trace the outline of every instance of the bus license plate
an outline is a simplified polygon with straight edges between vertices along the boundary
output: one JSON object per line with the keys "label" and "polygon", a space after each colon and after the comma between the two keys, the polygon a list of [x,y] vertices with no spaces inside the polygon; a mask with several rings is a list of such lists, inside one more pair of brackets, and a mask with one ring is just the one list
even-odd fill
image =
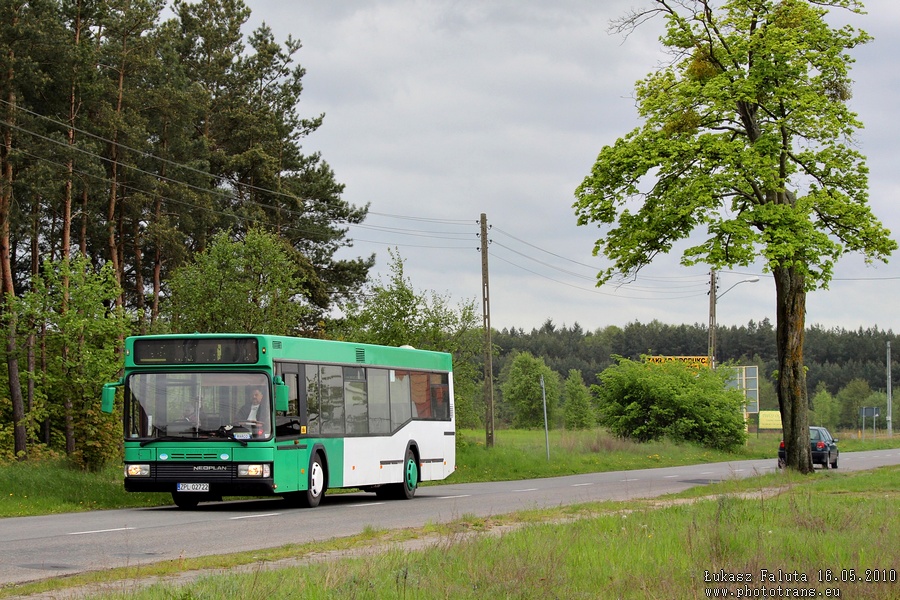
{"label": "bus license plate", "polygon": [[209,492],[209,483],[176,483],[176,491],[181,492]]}

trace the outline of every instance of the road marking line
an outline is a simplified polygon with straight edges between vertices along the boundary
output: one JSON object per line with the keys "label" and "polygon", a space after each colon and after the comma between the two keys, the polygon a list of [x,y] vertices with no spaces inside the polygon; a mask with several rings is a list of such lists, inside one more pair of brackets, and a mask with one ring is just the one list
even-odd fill
{"label": "road marking line", "polygon": [[595,485],[595,482],[588,482],[590,483],[585,483],[573,484],[572,487],[577,487],[590,486]]}
{"label": "road marking line", "polygon": [[266,517],[279,516],[281,513],[267,513],[269,514],[249,515],[233,517],[230,517],[230,520],[239,520],[246,519],[261,518]]}
{"label": "road marking line", "polygon": [[513,491],[517,493],[522,492],[526,492],[537,491],[537,488],[530,488],[528,489],[521,489],[515,490]]}
{"label": "road marking line", "polygon": [[124,528],[119,528],[89,531],[71,532],[66,535],[80,535],[102,533],[131,530],[136,529],[133,527],[122,527]]}
{"label": "road marking line", "polygon": [[466,494],[462,495],[443,496],[438,498],[439,499],[452,499],[469,497],[472,495]]}

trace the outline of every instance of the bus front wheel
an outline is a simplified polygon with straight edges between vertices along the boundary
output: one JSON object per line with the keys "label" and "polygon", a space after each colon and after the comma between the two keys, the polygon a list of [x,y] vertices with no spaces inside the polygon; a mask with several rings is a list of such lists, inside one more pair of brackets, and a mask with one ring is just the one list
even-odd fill
{"label": "bus front wheel", "polygon": [[313,508],[319,505],[326,489],[326,476],[320,453],[315,453],[311,460],[308,472],[308,483],[307,490],[300,492],[299,500],[302,507],[309,508]]}

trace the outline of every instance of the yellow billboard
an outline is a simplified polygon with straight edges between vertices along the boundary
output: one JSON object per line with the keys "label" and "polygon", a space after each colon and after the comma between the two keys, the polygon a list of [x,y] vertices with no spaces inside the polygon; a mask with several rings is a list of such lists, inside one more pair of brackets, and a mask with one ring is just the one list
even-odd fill
{"label": "yellow billboard", "polygon": [[710,363],[708,356],[646,356],[645,358],[646,362],[653,363],[682,362],[694,367],[709,367]]}
{"label": "yellow billboard", "polygon": [[780,411],[773,411],[759,411],[759,421],[758,428],[761,430],[782,430],[782,423]]}

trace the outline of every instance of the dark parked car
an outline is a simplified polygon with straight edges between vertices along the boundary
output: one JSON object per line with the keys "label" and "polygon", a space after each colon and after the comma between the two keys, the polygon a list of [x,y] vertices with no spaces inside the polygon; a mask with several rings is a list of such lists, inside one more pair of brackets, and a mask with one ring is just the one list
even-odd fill
{"label": "dark parked car", "polygon": [[[810,426],[810,442],[813,465],[820,464],[827,469],[829,466],[834,469],[838,468],[838,463],[839,451],[837,445],[838,440],[832,436],[828,430],[824,427]],[[785,464],[785,445],[782,439],[779,447],[778,454],[778,464],[779,468],[783,468]]]}

